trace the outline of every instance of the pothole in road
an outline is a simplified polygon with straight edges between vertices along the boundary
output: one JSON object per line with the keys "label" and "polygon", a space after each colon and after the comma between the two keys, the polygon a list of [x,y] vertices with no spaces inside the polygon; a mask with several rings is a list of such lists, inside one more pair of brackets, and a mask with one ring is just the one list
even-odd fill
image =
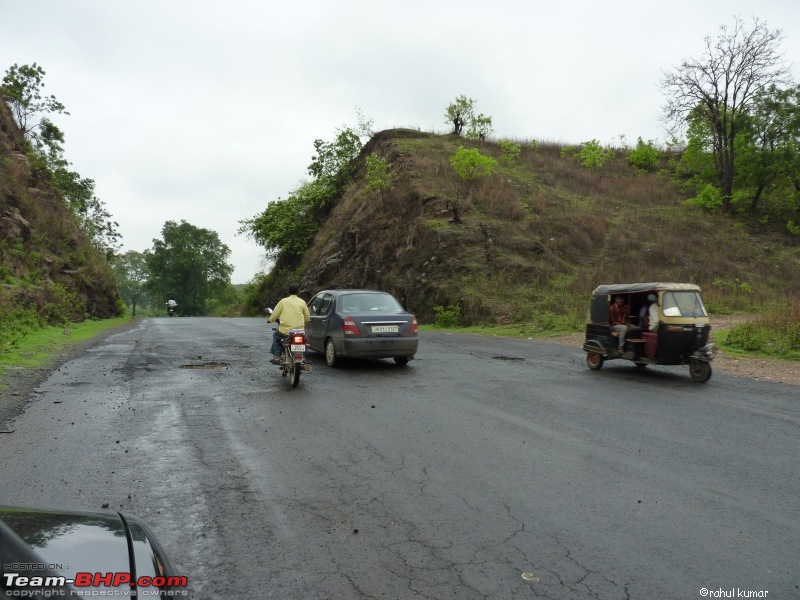
{"label": "pothole in road", "polygon": [[499,356],[495,356],[492,358],[496,360],[513,361],[524,361],[525,359],[521,357]]}
{"label": "pothole in road", "polygon": [[201,363],[189,364],[181,365],[180,369],[181,368],[186,369],[225,369],[229,367],[229,363],[225,362],[203,362]]}

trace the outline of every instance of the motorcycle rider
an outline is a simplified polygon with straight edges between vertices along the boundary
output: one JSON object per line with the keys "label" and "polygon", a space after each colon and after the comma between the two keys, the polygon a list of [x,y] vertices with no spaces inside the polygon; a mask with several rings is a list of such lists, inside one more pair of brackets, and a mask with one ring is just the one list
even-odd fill
{"label": "motorcycle rider", "polygon": [[168,314],[173,311],[174,311],[176,306],[177,306],[177,302],[175,300],[171,299],[166,302],[168,309]]}
{"label": "motorcycle rider", "polygon": [[274,322],[279,319],[280,321],[279,328],[274,332],[271,350],[273,358],[270,362],[279,365],[283,346],[283,339],[290,329],[303,328],[305,324],[310,321],[310,314],[305,301],[298,297],[299,287],[295,284],[290,284],[288,290],[288,296],[279,301],[269,318],[269,322]]}

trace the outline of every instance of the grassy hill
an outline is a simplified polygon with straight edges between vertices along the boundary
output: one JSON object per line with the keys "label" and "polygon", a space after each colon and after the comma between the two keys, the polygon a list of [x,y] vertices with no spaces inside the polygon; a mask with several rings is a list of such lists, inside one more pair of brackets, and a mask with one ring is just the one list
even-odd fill
{"label": "grassy hill", "polygon": [[[720,215],[685,206],[686,194],[676,180],[670,157],[663,158],[661,168],[648,174],[632,168],[621,151],[598,171],[586,168],[555,144],[523,144],[518,159],[468,187],[456,174],[449,159],[460,146],[477,148],[482,154],[501,159],[499,144],[400,129],[380,132],[362,150],[357,175],[320,226],[308,250],[298,259],[279,259],[273,272],[259,284],[255,304],[275,303],[289,280],[299,281],[306,296],[326,287],[370,287],[391,291],[426,323],[444,315],[459,318],[461,323],[521,323],[534,330],[559,331],[580,328],[585,321],[589,294],[598,284],[643,281],[677,281],[699,283],[710,310],[717,313],[741,311],[756,312],[800,298],[800,238],[749,215]],[[382,192],[366,190],[364,158],[374,153],[390,162],[394,174],[391,188]],[[454,201],[461,207],[455,220]]]}

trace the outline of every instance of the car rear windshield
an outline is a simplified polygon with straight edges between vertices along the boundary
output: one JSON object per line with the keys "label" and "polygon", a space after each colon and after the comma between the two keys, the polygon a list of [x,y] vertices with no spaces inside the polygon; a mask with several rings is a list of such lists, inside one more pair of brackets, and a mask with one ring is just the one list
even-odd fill
{"label": "car rear windshield", "polygon": [[340,301],[341,312],[347,314],[365,312],[381,312],[396,313],[404,310],[394,297],[389,294],[381,293],[358,293],[356,294],[345,294],[341,296]]}
{"label": "car rear windshield", "polygon": [[663,315],[669,317],[704,317],[708,315],[698,292],[686,292],[668,292],[663,295]]}

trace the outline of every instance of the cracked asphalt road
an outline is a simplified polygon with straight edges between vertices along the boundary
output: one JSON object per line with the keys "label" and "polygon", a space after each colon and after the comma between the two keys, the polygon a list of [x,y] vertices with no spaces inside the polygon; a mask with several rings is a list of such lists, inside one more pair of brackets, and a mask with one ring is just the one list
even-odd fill
{"label": "cracked asphalt road", "polygon": [[104,504],[144,517],[188,580],[195,598],[420,598],[699,599],[701,588],[763,590],[778,599],[800,597],[800,445],[800,403],[796,387],[715,374],[707,385],[694,384],[684,368],[643,369],[610,363],[597,373],[587,369],[580,350],[541,342],[423,332],[418,358],[402,369],[390,361],[352,362],[330,370],[320,355],[310,355],[314,370],[294,390],[267,361],[271,332],[263,319],[153,319],[128,332],[111,336],[56,371],[37,388],[9,434],[0,434],[0,502],[98,510]]}

